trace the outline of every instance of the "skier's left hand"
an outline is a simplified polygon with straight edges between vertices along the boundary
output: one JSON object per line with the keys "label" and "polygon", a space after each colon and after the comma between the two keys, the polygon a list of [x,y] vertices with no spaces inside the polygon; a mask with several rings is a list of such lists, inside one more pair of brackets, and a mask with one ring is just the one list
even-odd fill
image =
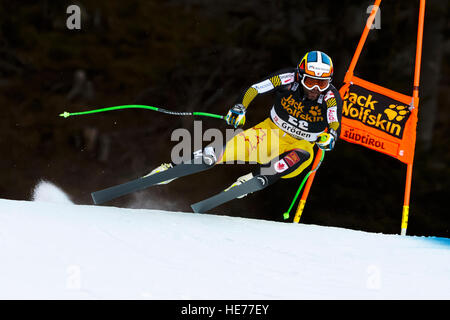
{"label": "skier's left hand", "polygon": [[229,111],[225,118],[226,123],[236,128],[240,126],[243,126],[245,122],[245,118],[246,108],[241,104],[235,104]]}
{"label": "skier's left hand", "polygon": [[316,143],[318,147],[325,151],[331,151],[334,147],[337,138],[337,134],[335,130],[331,129],[330,128],[329,132],[326,132],[319,134],[318,139]]}

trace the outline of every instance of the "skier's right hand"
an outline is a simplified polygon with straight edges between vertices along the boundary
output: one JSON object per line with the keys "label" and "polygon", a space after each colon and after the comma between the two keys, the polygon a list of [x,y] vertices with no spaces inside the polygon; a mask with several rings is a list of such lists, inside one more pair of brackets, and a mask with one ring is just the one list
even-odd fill
{"label": "skier's right hand", "polygon": [[234,128],[236,128],[245,124],[245,118],[246,108],[241,104],[235,104],[229,111],[225,118],[226,123],[229,125],[234,126]]}

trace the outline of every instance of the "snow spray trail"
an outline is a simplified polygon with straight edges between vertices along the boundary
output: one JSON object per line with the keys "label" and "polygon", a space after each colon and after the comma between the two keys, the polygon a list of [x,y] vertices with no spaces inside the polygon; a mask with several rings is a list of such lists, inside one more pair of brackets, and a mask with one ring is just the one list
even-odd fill
{"label": "snow spray trail", "polygon": [[44,180],[41,180],[35,187],[33,191],[31,199],[32,201],[47,202],[62,204],[73,204],[69,196],[58,187],[52,183]]}

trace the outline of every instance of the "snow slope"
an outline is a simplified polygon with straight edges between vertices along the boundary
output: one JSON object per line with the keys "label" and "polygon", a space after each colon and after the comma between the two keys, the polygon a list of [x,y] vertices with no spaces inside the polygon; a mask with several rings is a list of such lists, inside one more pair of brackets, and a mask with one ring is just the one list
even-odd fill
{"label": "snow slope", "polygon": [[199,214],[72,204],[68,197],[61,197],[62,192],[49,188],[44,197],[35,195],[35,201],[19,201],[0,199],[0,299],[450,299],[450,239],[377,234],[323,226],[280,223],[268,221]]}

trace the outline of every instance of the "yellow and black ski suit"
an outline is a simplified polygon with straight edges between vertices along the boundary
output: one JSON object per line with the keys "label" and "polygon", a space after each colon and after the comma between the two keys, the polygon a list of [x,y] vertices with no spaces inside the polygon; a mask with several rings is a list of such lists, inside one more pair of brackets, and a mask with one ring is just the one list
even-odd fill
{"label": "yellow and black ski suit", "polygon": [[329,129],[335,130],[339,137],[341,114],[342,116],[342,100],[336,88],[332,85],[325,91],[321,93],[317,99],[313,101],[306,98],[296,68],[282,70],[253,85],[245,91],[239,102],[247,108],[257,95],[273,92],[275,93],[275,99],[268,118],[253,127],[235,135],[226,145],[224,150],[216,163],[229,163],[235,161],[255,162],[261,164],[267,170],[265,175],[269,176],[269,182],[273,183],[279,178],[291,178],[300,174],[312,161],[314,153],[314,143],[319,135]]}

